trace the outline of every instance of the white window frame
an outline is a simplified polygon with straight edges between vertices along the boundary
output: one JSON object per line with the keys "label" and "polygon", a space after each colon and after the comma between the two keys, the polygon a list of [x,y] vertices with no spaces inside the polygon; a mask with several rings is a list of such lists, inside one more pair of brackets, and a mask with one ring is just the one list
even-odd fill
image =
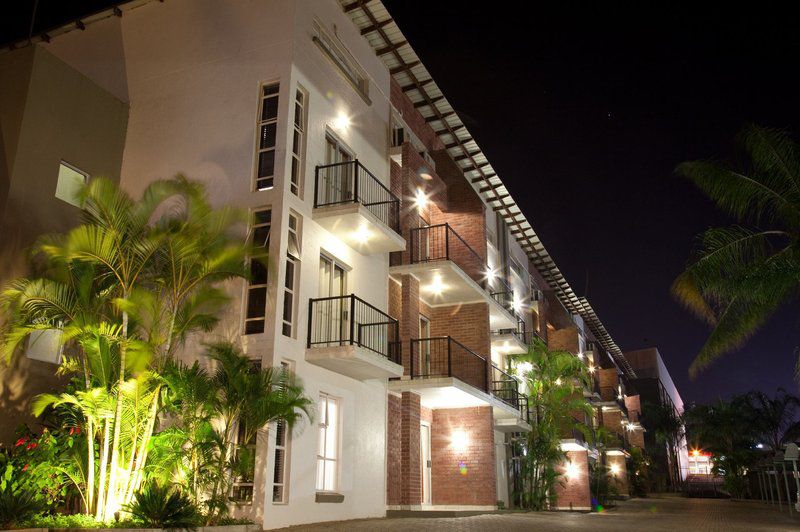
{"label": "white window frame", "polygon": [[[270,190],[274,188],[276,169],[278,167],[277,160],[278,121],[280,100],[280,81],[274,80],[260,85],[258,113],[256,123],[255,164],[253,182],[254,191],[261,191]],[[272,174],[268,176],[259,176],[260,159],[262,153],[266,153],[271,151],[273,154],[273,161]],[[269,125],[275,125],[275,138],[274,145],[262,148],[261,145],[262,128]],[[266,100],[275,99],[276,112],[275,117],[262,119]],[[276,87],[276,93],[265,94],[266,88]]]}
{"label": "white window frame", "polygon": [[69,163],[63,160],[61,160],[59,164],[59,169],[56,182],[56,189],[53,195],[58,199],[76,207],[81,207],[76,198],[66,198],[58,195],[58,190],[61,174],[61,168],[63,167],[76,173],[83,176],[83,184],[87,184],[90,177],[88,173]]}
{"label": "white window frame", "polygon": [[[267,302],[269,295],[269,281],[268,264],[263,265],[267,270],[267,276],[266,283],[257,284],[253,284],[248,280],[245,287],[242,334],[246,335],[255,334],[262,334],[266,331],[267,308]],[[251,267],[253,259],[259,257],[268,257],[269,240],[271,239],[272,211],[272,207],[262,207],[252,211],[251,215],[250,242],[254,238],[256,229],[264,227],[269,227],[269,232],[264,247],[263,245],[264,252],[257,255],[249,259]],[[265,302],[263,316],[259,317],[249,317],[248,313],[251,291],[257,289],[265,289]],[[259,321],[263,322],[263,327],[261,331],[247,332],[247,323]],[[257,223],[257,215],[262,212],[269,212],[269,222]]]}
{"label": "white window frame", "polygon": [[314,34],[311,38],[337,68],[341,74],[353,87],[366,102],[370,105],[369,92],[370,86],[369,81],[369,77],[354,57],[338,39],[331,36],[327,31],[319,20],[314,20]]}
{"label": "white window frame", "polygon": [[[272,495],[272,503],[276,505],[287,504],[289,497],[289,470],[291,443],[291,434],[290,429],[286,424],[285,420],[279,419],[275,425],[275,436],[273,456]],[[276,481],[278,462],[277,458],[280,451],[283,453],[283,466],[281,472],[280,482]],[[290,373],[293,371],[291,362],[286,361],[280,361],[280,370]],[[278,437],[280,436],[278,425],[283,423],[283,442],[279,444]],[[280,495],[278,500],[276,500],[276,488]]]}
{"label": "white window frame", "polygon": [[[309,97],[308,93],[299,83],[295,91],[294,106],[294,112],[292,116],[293,130],[290,173],[290,192],[302,199],[303,193],[305,168],[306,136],[308,116],[308,101]],[[299,114],[299,124],[298,121],[298,112]]]}
{"label": "white window frame", "polygon": [[[320,415],[318,440],[323,446],[327,445],[328,437],[328,431],[332,429],[334,432],[334,443],[333,458],[327,457],[328,451],[327,447],[323,449],[318,449],[317,456],[317,472],[316,479],[320,477],[319,468],[322,467],[322,487],[315,482],[315,487],[317,492],[335,492],[339,486],[340,449],[339,440],[341,433],[340,429],[342,425],[341,416],[342,412],[340,399],[323,392],[319,395],[320,401],[324,400],[326,410],[324,415]],[[337,417],[335,423],[332,427],[327,424],[328,419],[327,406],[332,402],[336,404]],[[326,469],[325,464],[332,461],[334,465],[333,470],[334,478],[329,489],[325,489],[326,482],[325,473]]]}
{"label": "white window frame", "polygon": [[[287,249],[286,262],[286,269],[284,277],[283,294],[284,299],[281,311],[281,327],[283,336],[294,338],[296,337],[296,324],[298,285],[301,263],[300,259],[301,247],[301,219],[300,215],[290,210],[287,221],[287,231],[288,235],[287,248],[293,237],[296,244],[298,256],[293,256]],[[290,307],[288,310],[289,315],[287,320],[287,297],[291,298]],[[288,277],[290,266],[292,270],[292,277],[291,282]],[[294,228],[290,227],[294,219]]]}

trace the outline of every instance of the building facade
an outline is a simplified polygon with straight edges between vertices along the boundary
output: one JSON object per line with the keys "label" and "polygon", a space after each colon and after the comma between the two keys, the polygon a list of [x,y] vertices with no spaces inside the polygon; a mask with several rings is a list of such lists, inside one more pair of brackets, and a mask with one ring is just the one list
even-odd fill
{"label": "building facade", "polygon": [[[46,86],[68,80],[80,95],[63,94],[65,109],[86,98],[89,109],[47,126],[85,150],[54,143],[36,169],[21,164],[39,151],[36,143],[12,145],[8,132],[17,128],[20,140],[37,111],[5,74],[0,97],[15,104],[0,108],[4,142],[3,223],[20,224],[19,210],[27,207],[22,179],[42,179],[37,192],[67,217],[35,231],[60,230],[75,222],[78,211],[59,195],[59,189],[97,175],[111,176],[136,198],[151,181],[181,173],[205,183],[216,206],[232,205],[250,212],[249,237],[267,261],[253,260],[250,279],[227,286],[233,302],[213,336],[233,341],[264,367],[285,367],[297,375],[316,404],[313,420],[290,431],[278,423],[258,434],[254,475],[237,483],[230,495],[233,512],[271,528],[314,522],[383,516],[388,511],[441,510],[490,510],[514,507],[519,487],[513,441],[532,429],[524,389],[508,371],[507,356],[526,351],[536,337],[583,360],[594,376],[593,386],[582,391],[593,407],[593,416],[575,415],[590,431],[603,426],[613,435],[613,443],[600,445],[581,431],[564,431],[562,445],[567,457],[557,491],[558,509],[590,510],[590,464],[602,463],[611,471],[621,495],[627,494],[627,449],[643,444],[635,373],[586,300],[575,295],[487,159],[380,1],[287,0],[251,1],[173,0],[166,2],[135,1],[34,40],[35,44],[0,54],[2,73],[43,65],[63,78],[41,82]],[[204,361],[199,341],[183,349],[182,359]],[[28,392],[18,391],[21,413]],[[33,133],[46,126],[32,120]],[[32,242],[26,235],[15,250]]]}

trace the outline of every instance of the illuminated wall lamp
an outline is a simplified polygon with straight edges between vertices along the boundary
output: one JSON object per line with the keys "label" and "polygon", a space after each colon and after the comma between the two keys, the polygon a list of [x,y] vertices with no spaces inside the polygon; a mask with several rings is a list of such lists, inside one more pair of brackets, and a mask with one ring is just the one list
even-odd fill
{"label": "illuminated wall lamp", "polygon": [[468,447],[468,437],[466,431],[462,429],[457,429],[452,432],[451,437],[451,445],[453,449],[457,452],[462,453],[466,451]]}

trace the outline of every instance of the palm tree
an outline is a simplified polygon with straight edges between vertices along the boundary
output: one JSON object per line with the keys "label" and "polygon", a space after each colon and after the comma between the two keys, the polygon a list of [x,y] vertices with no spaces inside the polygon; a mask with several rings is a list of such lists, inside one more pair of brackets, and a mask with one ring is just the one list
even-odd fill
{"label": "palm tree", "polygon": [[[180,176],[173,179],[153,182],[137,202],[108,180],[95,178],[81,193],[83,223],[65,235],[46,236],[37,244],[34,277],[16,280],[3,293],[1,302],[9,317],[2,333],[2,351],[8,358],[26,337],[40,329],[60,330],[62,341],[78,354],[79,363],[69,367],[83,371],[85,390],[104,385],[114,401],[114,415],[103,423],[102,431],[87,419],[91,435],[99,432],[102,445],[99,478],[87,492],[88,511],[94,506],[97,519],[106,521],[131,498],[140,485],[160,401],[162,383],[157,372],[192,331],[210,331],[216,322],[216,316],[227,299],[217,286],[229,279],[245,276],[245,245],[242,233],[235,234],[235,224],[242,219],[233,210],[212,210],[202,187]],[[147,401],[145,410],[127,408],[125,400]],[[93,461],[95,439],[87,437],[87,456]]]}
{"label": "palm tree", "polygon": [[722,355],[739,347],[764,323],[777,308],[796,294],[800,280],[800,153],[797,145],[785,131],[749,125],[739,134],[739,141],[749,159],[746,165],[735,166],[714,161],[684,162],[675,171],[689,179],[741,225],[709,229],[698,237],[696,251],[685,271],[677,278],[672,288],[674,295],[690,310],[712,326],[712,332],[689,369],[693,377]]}
{"label": "palm tree", "polygon": [[[642,419],[648,431],[652,432],[656,442],[662,446],[661,450],[665,453],[665,463],[669,477],[669,483],[674,490],[678,489],[681,476],[679,471],[678,452],[686,432],[684,419],[676,411],[672,404],[644,402]],[[657,453],[662,456],[661,452]]]}
{"label": "palm tree", "polygon": [[800,398],[787,393],[785,389],[780,388],[774,399],[759,391],[754,391],[746,395],[753,410],[753,421],[759,432],[762,441],[771,451],[776,452],[780,451],[785,443],[793,441],[800,433],[800,423],[797,419],[796,413],[800,404]]}
{"label": "palm tree", "polygon": [[564,453],[560,447],[560,439],[583,424],[575,417],[591,415],[591,408],[582,393],[583,386],[590,386],[591,378],[585,364],[569,352],[550,350],[543,341],[536,339],[530,347],[528,353],[511,357],[512,373],[522,380],[523,390],[527,393],[529,400],[528,409],[534,416],[532,430],[522,444],[522,472],[524,487],[522,495],[524,506],[538,510],[545,509],[554,496],[554,486],[558,478],[557,467],[564,459]]}

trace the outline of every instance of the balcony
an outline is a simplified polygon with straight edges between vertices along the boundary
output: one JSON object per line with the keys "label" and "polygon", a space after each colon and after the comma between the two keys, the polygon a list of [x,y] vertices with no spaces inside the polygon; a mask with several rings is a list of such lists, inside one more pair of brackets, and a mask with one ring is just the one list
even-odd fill
{"label": "balcony", "polygon": [[420,296],[432,305],[449,305],[482,302],[488,303],[490,311],[490,327],[494,330],[499,329],[516,328],[517,322],[513,308],[513,294],[510,288],[502,279],[491,274],[483,258],[459,235],[447,223],[410,229],[410,247],[407,264],[394,258],[391,264],[390,275],[412,274],[419,279]]}
{"label": "balcony", "polygon": [[404,373],[400,358],[399,327],[398,321],[354,295],[310,299],[306,360],[310,363],[358,380],[391,378],[400,376]]}
{"label": "balcony", "polygon": [[517,327],[509,329],[501,329],[492,331],[491,342],[492,354],[505,355],[523,354],[528,352],[530,346],[535,339],[539,338],[538,334],[533,331],[526,330],[525,322],[521,319],[517,318]]}
{"label": "balcony", "polygon": [[315,183],[313,219],[338,238],[363,254],[382,253],[405,250],[405,241],[399,233],[400,200],[357,160],[319,166],[315,168]]}
{"label": "balcony", "polygon": [[526,432],[531,430],[528,406],[528,397],[519,392],[519,384],[517,380],[507,373],[496,366],[493,365],[491,369],[492,374],[492,395],[516,411],[517,415],[509,416],[495,416],[495,429],[502,432]]}
{"label": "balcony", "polygon": [[390,389],[397,392],[412,391],[420,395],[422,405],[430,408],[459,408],[481,406],[492,406],[495,422],[517,432],[530,429],[527,420],[523,422],[516,380],[465,346],[448,336],[430,338],[412,339],[409,345],[408,371],[404,379],[390,382]]}
{"label": "balcony", "polygon": [[620,390],[620,388],[615,386],[599,386],[601,400],[593,402],[597,406],[601,406],[605,409],[613,409],[621,411],[623,415],[627,417],[628,413],[624,395]]}

